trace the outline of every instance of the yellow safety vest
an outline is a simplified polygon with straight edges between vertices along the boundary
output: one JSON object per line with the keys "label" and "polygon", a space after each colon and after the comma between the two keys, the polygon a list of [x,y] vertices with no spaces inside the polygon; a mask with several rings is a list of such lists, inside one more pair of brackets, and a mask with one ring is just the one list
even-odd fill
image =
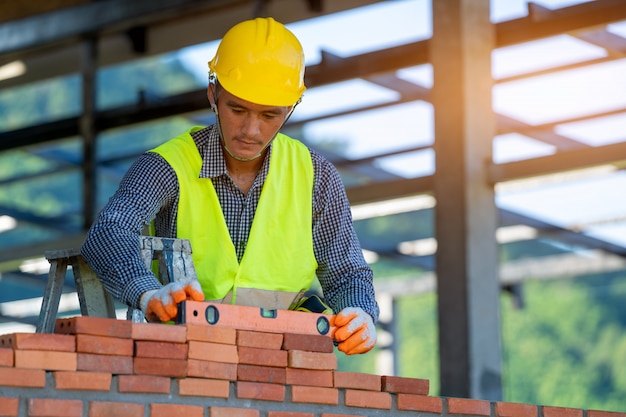
{"label": "yellow safety vest", "polygon": [[196,273],[207,300],[257,306],[270,309],[285,309],[311,286],[317,266],[313,250],[312,227],[312,204],[313,168],[310,153],[302,143],[279,133],[272,143],[270,168],[261,193],[245,252],[240,264],[237,259],[235,247],[231,239],[217,195],[210,178],[199,178],[202,160],[191,134],[201,128],[196,127],[152,150],[160,155],[172,166],[178,178],[179,192],[177,223],[177,237],[190,240]]}

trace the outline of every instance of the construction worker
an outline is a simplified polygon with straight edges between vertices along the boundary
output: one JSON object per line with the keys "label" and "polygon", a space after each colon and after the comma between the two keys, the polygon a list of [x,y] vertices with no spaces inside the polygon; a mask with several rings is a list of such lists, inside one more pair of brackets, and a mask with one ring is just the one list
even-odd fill
{"label": "construction worker", "polygon": [[[208,101],[216,116],[216,123],[205,128],[195,127],[139,157],[126,174],[117,190],[91,227],[81,253],[113,296],[130,306],[141,309],[149,321],[170,321],[177,315],[177,303],[183,300],[207,300],[276,309],[302,309],[303,296],[317,276],[321,285],[325,301],[335,314],[333,336],[339,349],[347,354],[363,353],[371,350],[376,341],[375,323],[379,314],[374,294],[372,270],[365,261],[352,222],[350,207],[339,174],[329,161],[300,142],[279,132],[304,94],[304,55],[300,42],[285,26],[271,18],[259,18],[238,23],[225,34],[209,67]],[[138,237],[151,221],[157,236],[190,239],[198,281],[162,284],[146,266],[140,255]]]}

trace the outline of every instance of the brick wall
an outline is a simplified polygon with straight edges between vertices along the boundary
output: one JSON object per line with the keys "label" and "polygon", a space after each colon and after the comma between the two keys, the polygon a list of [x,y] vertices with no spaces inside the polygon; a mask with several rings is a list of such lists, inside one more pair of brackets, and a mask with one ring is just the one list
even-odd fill
{"label": "brick wall", "polygon": [[320,336],[259,332],[197,324],[173,325],[132,323],[128,321],[89,317],[57,319],[55,334],[19,333],[0,335],[0,416],[25,417],[114,417],[313,417],[457,415],[499,417],[626,417],[623,413],[455,398],[429,397],[429,380],[338,371],[334,347],[329,337]]}

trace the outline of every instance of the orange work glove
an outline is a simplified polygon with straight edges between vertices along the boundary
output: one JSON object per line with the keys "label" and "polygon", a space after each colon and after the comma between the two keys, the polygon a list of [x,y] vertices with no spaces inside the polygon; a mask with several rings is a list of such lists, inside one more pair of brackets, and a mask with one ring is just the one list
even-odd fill
{"label": "orange work glove", "polygon": [[158,290],[150,290],[143,294],[140,301],[140,308],[149,322],[165,322],[173,320],[177,314],[177,304],[185,300],[204,301],[204,294],[198,280],[186,282],[175,282],[169,283]]}
{"label": "orange work glove", "polygon": [[377,339],[375,327],[371,316],[362,309],[357,307],[350,307],[344,309],[333,317],[331,325],[335,326],[333,337],[338,343],[338,349],[348,355],[365,353],[372,349],[375,344]]}

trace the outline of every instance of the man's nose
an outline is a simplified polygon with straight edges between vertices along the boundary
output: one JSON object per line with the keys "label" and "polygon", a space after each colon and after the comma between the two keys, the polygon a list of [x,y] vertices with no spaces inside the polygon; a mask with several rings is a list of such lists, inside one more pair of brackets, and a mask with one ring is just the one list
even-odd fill
{"label": "man's nose", "polygon": [[248,115],[245,119],[242,127],[243,133],[250,137],[256,137],[260,132],[260,120],[257,116],[253,115]]}

